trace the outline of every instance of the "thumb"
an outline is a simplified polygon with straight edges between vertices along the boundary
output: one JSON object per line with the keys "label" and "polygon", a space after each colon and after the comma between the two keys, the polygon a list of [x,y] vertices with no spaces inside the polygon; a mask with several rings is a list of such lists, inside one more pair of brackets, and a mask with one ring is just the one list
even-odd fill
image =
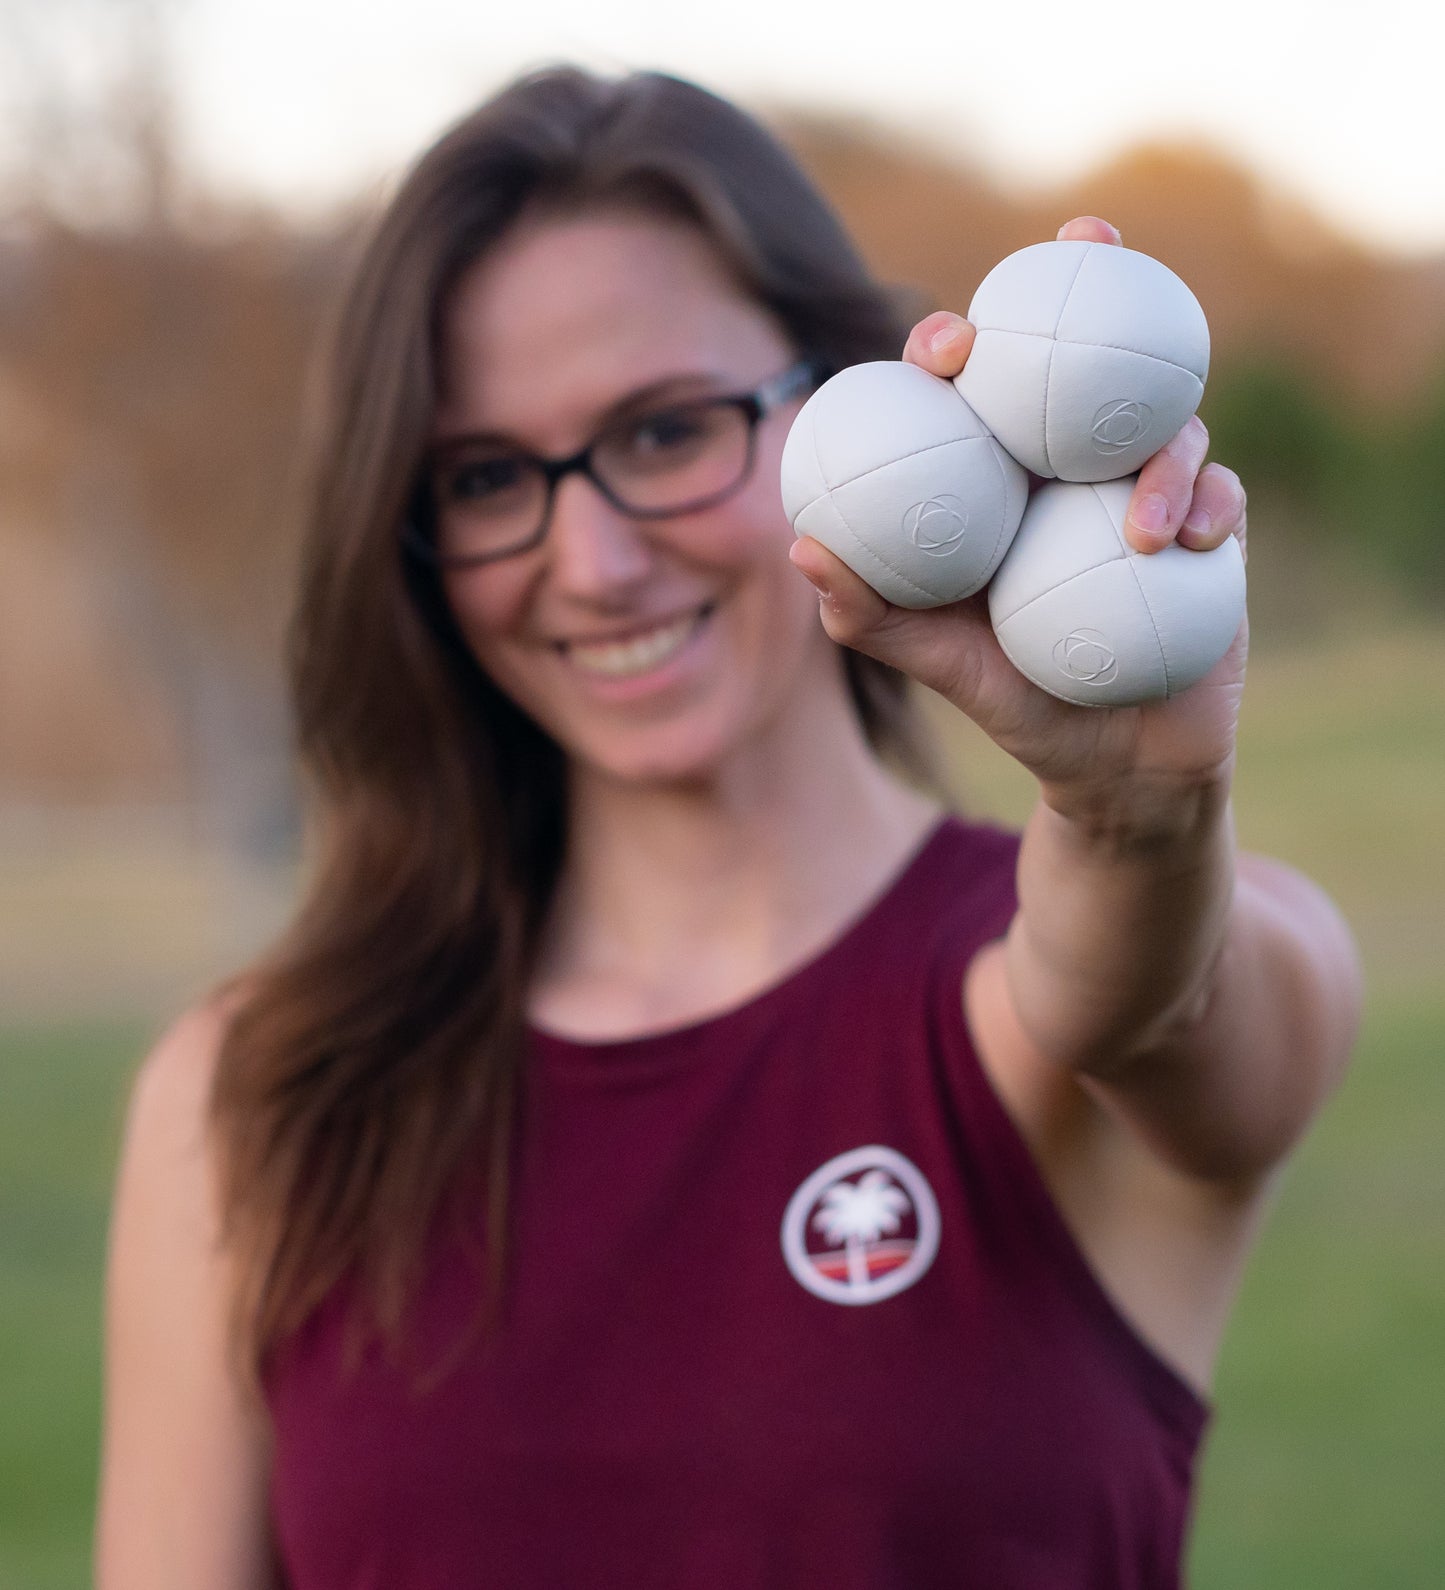
{"label": "thumb", "polygon": [[945,606],[919,610],[901,608],[887,601],[831,551],[807,535],[796,540],[789,553],[792,563],[820,593],[820,619],[833,641],[864,653],[907,674],[968,712],[992,654],[1001,655],[992,631],[982,593]]}

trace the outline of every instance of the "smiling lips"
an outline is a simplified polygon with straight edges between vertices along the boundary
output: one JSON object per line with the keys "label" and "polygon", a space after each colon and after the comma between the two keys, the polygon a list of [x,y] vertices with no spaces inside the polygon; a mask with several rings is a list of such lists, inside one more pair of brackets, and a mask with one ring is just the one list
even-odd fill
{"label": "smiling lips", "polygon": [[641,674],[655,668],[680,649],[712,611],[712,605],[708,604],[693,612],[620,641],[601,643],[561,642],[561,650],[568,659],[586,672],[617,677]]}

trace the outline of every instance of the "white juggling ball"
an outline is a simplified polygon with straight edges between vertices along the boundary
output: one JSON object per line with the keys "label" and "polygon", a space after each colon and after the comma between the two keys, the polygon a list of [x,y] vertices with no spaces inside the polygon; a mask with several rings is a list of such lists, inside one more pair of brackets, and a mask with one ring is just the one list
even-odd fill
{"label": "white juggling ball", "polygon": [[1245,573],[1241,547],[1233,535],[1209,551],[1195,551],[1173,544],[1149,555],[1131,550],[1122,530],[1135,479],[1095,484],[1053,482],[1035,490],[1017,534],[989,589],[989,609],[994,631],[1009,659],[1026,677],[1055,696],[1082,705],[1123,706],[1175,696],[1197,682],[1225,655],[1245,614]]}
{"label": "white juggling ball", "polygon": [[1027,247],[1005,258],[981,283],[967,313],[978,334],[963,372],[955,379],[959,391],[1018,462],[1042,477],[1087,482],[1114,479],[1135,471],[1176,434],[1200,403],[1209,362],[1209,331],[1198,300],[1180,278],[1153,257],[1111,244],[1062,240]]}
{"label": "white juggling ball", "polygon": [[781,473],[783,503],[797,535],[815,537],[888,601],[909,609],[952,603],[983,588],[999,564],[1020,521],[1027,496],[1027,477],[950,384],[909,363],[884,361],[851,366],[822,385],[799,411],[784,446]]}

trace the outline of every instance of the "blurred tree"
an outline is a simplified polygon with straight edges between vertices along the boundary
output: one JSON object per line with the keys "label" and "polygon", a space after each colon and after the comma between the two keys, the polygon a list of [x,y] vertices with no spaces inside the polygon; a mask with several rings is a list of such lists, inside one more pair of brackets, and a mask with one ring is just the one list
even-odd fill
{"label": "blurred tree", "polygon": [[1375,419],[1368,432],[1371,456],[1376,460],[1361,509],[1368,510],[1367,531],[1379,557],[1397,574],[1403,576],[1427,599],[1445,595],[1445,374],[1442,370],[1418,407],[1403,412],[1389,411]]}
{"label": "blurred tree", "polygon": [[1296,368],[1274,360],[1234,365],[1212,377],[1201,413],[1210,428],[1211,449],[1238,471],[1254,495],[1293,504],[1295,514],[1318,523],[1332,523],[1343,489],[1359,465],[1360,438],[1313,383]]}
{"label": "blurred tree", "polygon": [[5,131],[0,180],[17,209],[63,217],[78,225],[158,226],[172,215],[177,172],[166,24],[183,0],[6,0],[0,11],[0,125]]}
{"label": "blurred tree", "polygon": [[[232,215],[230,229],[207,227],[195,196],[180,192],[166,33],[176,0],[11,0],[0,23],[6,69],[0,76],[0,107],[16,130],[3,174],[10,204],[9,246],[0,250],[0,374],[27,423],[0,436],[0,547],[22,541],[45,549],[45,559],[16,553],[7,562],[30,570],[49,607],[63,604],[69,622],[26,626],[0,638],[9,688],[0,692],[0,781],[40,788],[73,787],[88,763],[93,786],[135,788],[135,746],[150,746],[151,792],[183,793],[232,837],[278,826],[273,808],[287,796],[277,656],[295,511],[300,372],[319,304],[332,280],[329,251],[252,216]],[[172,724],[169,750],[157,755],[156,720]],[[48,685],[39,711],[34,685]]]}
{"label": "blurred tree", "polygon": [[1445,589],[1445,372],[1438,376],[1418,403],[1404,407],[1373,408],[1350,403],[1293,367],[1276,362],[1231,367],[1212,381],[1202,413],[1210,427],[1212,450],[1232,464],[1249,484],[1252,501],[1286,534],[1317,539],[1322,535],[1355,563],[1374,564],[1426,599]]}

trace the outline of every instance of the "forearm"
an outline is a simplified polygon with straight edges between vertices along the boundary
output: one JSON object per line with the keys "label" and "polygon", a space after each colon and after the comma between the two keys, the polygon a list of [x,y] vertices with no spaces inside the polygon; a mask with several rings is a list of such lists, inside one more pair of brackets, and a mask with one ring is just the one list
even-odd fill
{"label": "forearm", "polygon": [[1026,827],[1019,865],[1020,910],[1008,935],[1007,972],[1018,1016],[1039,1049],[1061,1063],[1103,1077],[1168,1040],[1172,1030],[1189,1024],[1203,1009],[1228,925],[1234,890],[1235,856],[1227,778],[1182,787],[1160,785],[1080,798],[1046,790]]}

